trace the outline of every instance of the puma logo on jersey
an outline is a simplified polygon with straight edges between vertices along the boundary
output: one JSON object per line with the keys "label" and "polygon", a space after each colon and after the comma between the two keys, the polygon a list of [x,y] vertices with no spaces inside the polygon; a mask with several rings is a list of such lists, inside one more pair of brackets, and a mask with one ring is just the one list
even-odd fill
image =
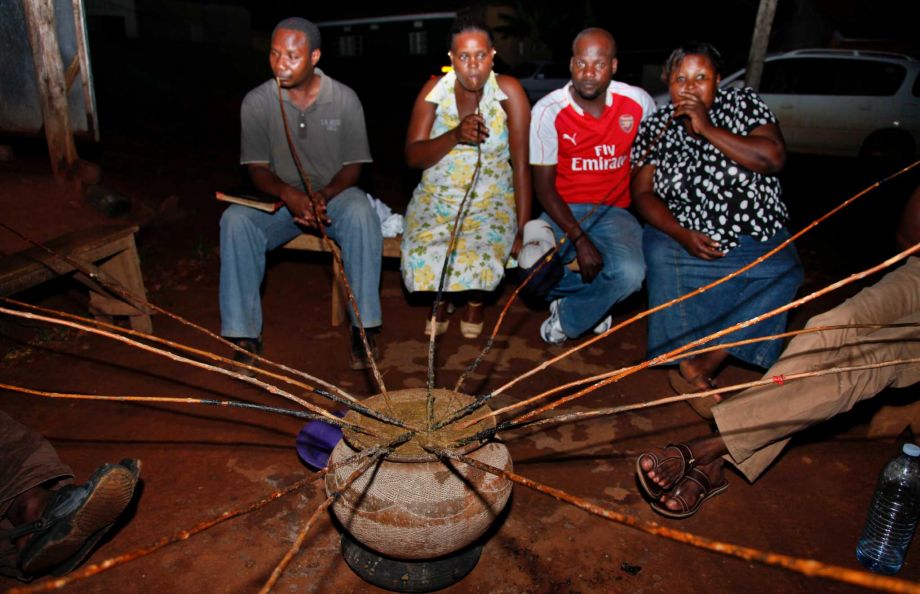
{"label": "puma logo on jersey", "polygon": [[563,133],[562,136],[563,139],[568,140],[574,145],[576,145],[576,137],[577,133],[573,133],[572,135],[566,134],[568,133]]}

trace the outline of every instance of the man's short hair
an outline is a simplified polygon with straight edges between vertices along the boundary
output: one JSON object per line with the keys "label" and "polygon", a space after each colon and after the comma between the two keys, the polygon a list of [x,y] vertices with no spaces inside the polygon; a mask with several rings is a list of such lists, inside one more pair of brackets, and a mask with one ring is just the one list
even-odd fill
{"label": "man's short hair", "polygon": [[321,36],[319,28],[309,20],[299,17],[290,17],[283,20],[277,24],[272,33],[272,39],[278,31],[283,29],[286,30],[298,31],[304,33],[307,39],[310,50],[321,49]]}
{"label": "man's short hair", "polygon": [[572,54],[575,55],[575,47],[578,41],[587,36],[596,34],[604,37],[609,40],[611,47],[611,58],[615,58],[617,54],[617,45],[615,40],[611,33],[604,29],[596,27],[592,27],[583,30],[577,34],[572,43]]}

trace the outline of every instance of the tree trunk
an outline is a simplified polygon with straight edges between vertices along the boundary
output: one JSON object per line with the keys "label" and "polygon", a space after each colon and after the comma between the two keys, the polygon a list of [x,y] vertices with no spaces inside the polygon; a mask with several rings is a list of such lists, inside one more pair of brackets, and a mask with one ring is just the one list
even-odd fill
{"label": "tree trunk", "polygon": [[758,91],[761,80],[765,55],[768,47],[770,34],[778,0],[760,0],[750,51],[744,84]]}

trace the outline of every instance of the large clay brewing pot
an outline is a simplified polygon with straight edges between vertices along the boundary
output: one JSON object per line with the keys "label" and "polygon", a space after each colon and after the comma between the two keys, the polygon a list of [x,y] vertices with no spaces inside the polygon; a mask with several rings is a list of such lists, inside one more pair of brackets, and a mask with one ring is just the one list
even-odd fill
{"label": "large clay brewing pot", "polygon": [[[452,553],[471,543],[484,533],[506,504],[511,492],[511,483],[506,479],[471,467],[461,462],[442,462],[418,445],[421,438],[445,448],[462,436],[472,434],[494,425],[494,419],[487,419],[463,431],[451,425],[429,436],[420,434],[371,467],[349,486],[343,487],[350,475],[366,461],[357,461],[334,470],[326,476],[326,493],[342,491],[332,510],[346,530],[361,543],[385,556],[397,559],[431,559]],[[330,466],[343,461],[366,447],[387,442],[406,431],[349,412],[345,419],[380,435],[376,438],[347,430],[330,457]],[[424,426],[426,389],[420,388],[388,392],[394,416],[417,427]],[[511,470],[512,463],[507,447],[494,441],[483,444],[476,442],[458,450],[479,461],[506,470]],[[435,390],[435,420],[471,402],[471,397],[446,390]],[[362,403],[383,412],[389,412],[379,394]]]}

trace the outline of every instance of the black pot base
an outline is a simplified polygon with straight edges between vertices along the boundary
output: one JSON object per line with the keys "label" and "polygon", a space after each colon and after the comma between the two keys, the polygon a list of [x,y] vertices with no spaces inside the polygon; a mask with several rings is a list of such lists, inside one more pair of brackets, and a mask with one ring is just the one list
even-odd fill
{"label": "black pot base", "polygon": [[341,539],[341,552],[348,566],[361,578],[372,585],[395,592],[412,593],[430,592],[448,587],[464,578],[476,565],[481,555],[483,545],[480,540],[452,554],[434,559],[412,561],[390,558],[368,548],[350,536],[347,532],[343,532]]}

